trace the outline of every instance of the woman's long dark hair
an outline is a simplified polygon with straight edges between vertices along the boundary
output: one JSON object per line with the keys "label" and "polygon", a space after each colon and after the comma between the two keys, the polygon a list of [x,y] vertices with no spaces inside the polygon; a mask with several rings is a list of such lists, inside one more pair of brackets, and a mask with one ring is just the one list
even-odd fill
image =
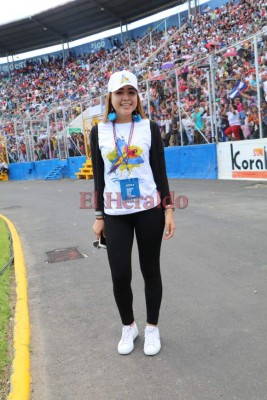
{"label": "woman's long dark hair", "polygon": [[[106,95],[105,104],[105,112],[103,118],[103,122],[107,122],[108,120],[108,114],[111,112],[112,108],[111,99],[112,93],[110,92]],[[147,117],[144,112],[140,98],[137,92],[137,107],[136,109],[143,119],[146,119]]]}

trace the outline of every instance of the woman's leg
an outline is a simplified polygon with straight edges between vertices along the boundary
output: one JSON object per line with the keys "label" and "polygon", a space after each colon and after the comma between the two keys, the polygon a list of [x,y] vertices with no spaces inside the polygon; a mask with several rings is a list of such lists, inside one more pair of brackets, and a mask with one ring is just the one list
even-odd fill
{"label": "woman's leg", "polygon": [[164,210],[161,208],[154,208],[152,209],[135,214],[136,218],[135,223],[135,228],[139,254],[140,265],[145,283],[145,292],[147,312],[147,324],[157,325],[158,321],[162,295],[162,285],[160,269],[160,252],[162,239],[165,223],[165,219]]}
{"label": "woman's leg", "polygon": [[131,286],[132,273],[131,264],[131,257],[134,233],[133,220],[132,215],[116,216],[112,216],[106,215],[105,220],[105,231],[108,257],[112,276],[114,297],[120,314],[123,325],[129,325],[133,323],[134,319],[132,303],[133,305],[133,298]]}

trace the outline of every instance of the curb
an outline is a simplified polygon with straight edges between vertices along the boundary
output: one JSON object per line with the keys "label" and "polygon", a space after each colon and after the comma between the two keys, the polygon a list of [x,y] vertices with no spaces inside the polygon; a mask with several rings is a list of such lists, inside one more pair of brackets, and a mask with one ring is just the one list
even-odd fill
{"label": "curb", "polygon": [[25,261],[20,238],[16,229],[12,222],[7,218],[0,214],[0,218],[6,222],[11,234],[13,244],[14,260],[14,264],[16,284],[16,297],[15,320],[13,341],[14,357],[12,365],[11,386],[11,390],[8,397],[8,400],[29,400],[30,396],[30,351],[29,347],[30,343],[30,326],[28,306],[28,301],[27,282]]}

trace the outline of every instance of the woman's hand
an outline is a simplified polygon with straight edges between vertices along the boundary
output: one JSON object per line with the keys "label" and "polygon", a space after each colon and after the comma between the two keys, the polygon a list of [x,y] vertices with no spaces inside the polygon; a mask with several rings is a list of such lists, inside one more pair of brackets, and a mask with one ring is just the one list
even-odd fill
{"label": "woman's hand", "polygon": [[102,232],[104,236],[104,219],[96,219],[93,225],[93,230],[95,234],[97,240],[98,239],[99,239],[101,235]]}
{"label": "woman's hand", "polygon": [[163,235],[164,240],[167,240],[174,236],[175,229],[174,214],[174,210],[170,208],[170,209],[165,210],[165,230],[164,237]]}

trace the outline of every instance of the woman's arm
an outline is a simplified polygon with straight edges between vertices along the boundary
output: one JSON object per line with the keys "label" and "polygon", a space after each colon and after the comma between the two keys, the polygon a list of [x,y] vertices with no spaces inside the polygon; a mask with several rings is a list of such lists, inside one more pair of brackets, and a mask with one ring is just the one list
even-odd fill
{"label": "woman's arm", "polygon": [[93,171],[94,184],[95,198],[95,211],[104,213],[103,195],[104,185],[104,164],[98,144],[98,127],[96,124],[92,129],[90,135],[90,144],[91,156]]}
{"label": "woman's arm", "polygon": [[161,200],[161,206],[165,208],[165,228],[164,239],[166,240],[171,238],[174,234],[175,229],[174,216],[174,209],[173,200],[170,193],[166,170],[165,158],[164,149],[159,130],[157,126],[154,122],[151,122],[151,127],[152,141],[153,151],[150,158],[151,165],[157,187],[160,192]]}
{"label": "woman's arm", "polygon": [[102,232],[104,235],[104,211],[103,200],[104,178],[104,165],[103,161],[98,144],[98,126],[93,126],[90,136],[90,145],[92,165],[93,169],[94,183],[95,198],[94,196],[95,204],[95,209],[96,217],[95,221],[93,225],[93,230],[98,240]]}

